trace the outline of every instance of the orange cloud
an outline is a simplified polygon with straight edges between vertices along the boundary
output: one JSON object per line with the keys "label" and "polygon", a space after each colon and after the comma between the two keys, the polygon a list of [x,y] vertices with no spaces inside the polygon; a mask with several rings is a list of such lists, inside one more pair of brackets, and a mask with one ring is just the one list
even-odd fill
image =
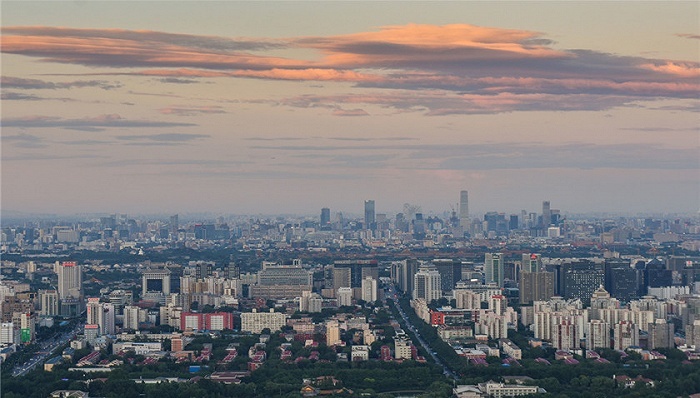
{"label": "orange cloud", "polygon": [[[591,50],[558,50],[539,32],[455,24],[442,26],[410,24],[401,26],[386,26],[373,31],[325,37],[259,38],[232,38],[112,29],[81,29],[46,27],[4,27],[1,52],[38,57],[41,61],[132,69],[127,72],[94,74],[202,78],[248,78],[295,81],[329,81],[353,83],[367,92],[364,101],[345,95],[343,100],[355,103],[375,104],[399,111],[422,110],[430,114],[504,112],[519,110],[576,109],[602,109],[644,99],[673,98],[697,98],[700,93],[700,65],[696,62],[673,61],[619,56]],[[329,97],[310,103],[307,98],[297,97],[280,102],[293,106],[325,106],[338,113],[338,102]],[[311,49],[319,54],[308,59],[293,56],[296,48],[306,55]],[[284,48],[289,57],[270,56],[265,52]],[[395,92],[390,95],[375,92],[379,89]]]}
{"label": "orange cloud", "polygon": [[688,78],[695,78],[700,77],[700,68],[697,64],[677,62],[668,61],[660,65],[650,64],[652,63],[640,65],[641,68],[651,70],[662,73]]}

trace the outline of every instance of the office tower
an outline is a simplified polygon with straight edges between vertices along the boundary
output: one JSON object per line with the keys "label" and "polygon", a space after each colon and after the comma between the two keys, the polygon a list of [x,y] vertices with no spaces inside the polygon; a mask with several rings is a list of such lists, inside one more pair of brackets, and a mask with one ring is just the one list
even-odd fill
{"label": "office tower", "polygon": [[170,221],[169,225],[170,233],[172,234],[173,238],[177,238],[177,236],[179,225],[179,218],[177,214],[170,216]]}
{"label": "office tower", "polygon": [[375,229],[376,225],[375,210],[375,200],[365,200],[364,205],[364,229]]}
{"label": "office tower", "polygon": [[320,222],[320,229],[323,230],[330,230],[331,228],[330,213],[330,209],[328,208],[323,208],[321,209]]}
{"label": "office tower", "polygon": [[624,302],[628,302],[640,297],[640,292],[642,283],[639,270],[631,267],[629,260],[611,259],[605,260],[605,288],[612,296]]}
{"label": "office tower", "polygon": [[337,291],[339,289],[343,288],[347,288],[351,289],[352,280],[351,275],[351,268],[339,268],[334,266],[332,269],[332,280],[333,286],[332,284],[333,289]]}
{"label": "office tower", "polygon": [[212,269],[213,267],[211,263],[202,262],[196,264],[196,277],[198,280],[202,280],[207,278],[211,276],[212,274]]}
{"label": "office tower", "polygon": [[554,294],[554,273],[545,271],[539,272],[522,271],[520,274],[519,284],[520,304],[523,305],[530,304],[536,301],[545,301],[550,299]]}
{"label": "office tower", "polygon": [[468,191],[464,190],[460,192],[460,196],[459,215],[460,225],[464,231],[467,231],[469,227],[469,216],[468,195]]}
{"label": "office tower", "polygon": [[614,325],[613,336],[613,349],[621,351],[633,346],[639,346],[639,328],[631,321],[623,320]]}
{"label": "office tower", "polygon": [[545,228],[549,227],[552,221],[551,216],[550,201],[543,201],[542,206],[542,226]]}
{"label": "office tower", "polygon": [[75,262],[63,262],[58,268],[58,291],[60,299],[66,299],[73,298],[78,299],[82,298],[82,267]]}
{"label": "office tower", "polygon": [[[340,260],[334,261],[333,268],[333,275],[335,280],[336,270],[339,269],[345,269],[349,270],[349,278],[350,285],[346,285],[346,279],[343,279],[343,284],[338,284],[334,279],[334,288],[343,287],[361,288],[362,281],[366,276],[370,276],[374,279],[379,279],[378,271],[377,260]],[[344,275],[343,278],[347,278]]]}
{"label": "office tower", "polygon": [[418,270],[419,264],[418,259],[407,259],[402,261],[399,265],[398,280],[399,289],[411,297],[414,289],[414,276]]}
{"label": "office tower", "polygon": [[57,266],[58,282],[58,291],[60,302],[60,315],[67,317],[72,317],[79,316],[84,309],[82,283],[82,267],[75,262],[64,262]]}
{"label": "office tower", "polygon": [[646,289],[650,287],[658,287],[671,286],[673,283],[673,271],[665,268],[665,264],[658,259],[653,259],[645,265],[644,272],[644,286],[643,293],[646,293]]}
{"label": "office tower", "polygon": [[558,295],[568,299],[579,299],[586,305],[588,305],[593,294],[601,285],[604,285],[604,271],[598,268],[595,263],[585,260],[575,262],[567,263],[557,266]]}
{"label": "office tower", "polygon": [[225,275],[224,275],[226,279],[239,279],[240,277],[240,267],[235,261],[233,257],[233,255],[232,254],[228,264],[225,269]]}
{"label": "office tower", "polygon": [[504,272],[503,253],[487,253],[485,256],[484,272],[485,274],[485,284],[496,283],[498,287],[502,288],[504,285]]}
{"label": "office tower", "polygon": [[440,274],[441,278],[441,288],[443,292],[447,292],[452,291],[455,287],[457,282],[461,281],[461,271],[462,267],[460,261],[449,259],[436,259],[431,262]]}
{"label": "office tower", "polygon": [[165,296],[170,295],[170,281],[171,271],[167,269],[151,269],[149,268],[143,272],[142,279],[142,296],[146,296],[149,293],[160,293]]}
{"label": "office tower", "polygon": [[439,300],[442,296],[440,274],[434,267],[421,267],[414,276],[414,284],[413,299],[425,299],[428,303],[434,300]]}
{"label": "office tower", "polygon": [[509,222],[508,229],[511,230],[515,230],[519,229],[519,220],[518,215],[512,214],[511,214],[509,218]]}
{"label": "office tower", "polygon": [[422,213],[416,213],[413,222],[413,232],[414,238],[419,240],[425,238],[426,232],[425,221]]}

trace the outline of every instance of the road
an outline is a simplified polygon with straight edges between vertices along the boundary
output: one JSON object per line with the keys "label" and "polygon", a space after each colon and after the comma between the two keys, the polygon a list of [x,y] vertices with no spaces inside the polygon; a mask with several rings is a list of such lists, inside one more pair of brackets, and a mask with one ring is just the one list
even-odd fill
{"label": "road", "polygon": [[416,338],[424,349],[430,356],[437,365],[443,367],[443,374],[448,377],[457,380],[458,378],[454,372],[445,364],[441,361],[434,351],[422,337],[419,332],[411,322],[403,309],[398,302],[398,296],[393,285],[389,285],[387,288],[387,293],[386,297],[394,298],[395,306],[404,321],[406,326],[409,330]]}
{"label": "road", "polygon": [[40,343],[42,348],[31,358],[23,364],[16,365],[12,373],[12,377],[17,377],[24,376],[38,365],[43,364],[57,348],[66,344],[75,335],[79,332],[83,325],[78,323],[74,329],[63,333],[57,337],[52,338]]}

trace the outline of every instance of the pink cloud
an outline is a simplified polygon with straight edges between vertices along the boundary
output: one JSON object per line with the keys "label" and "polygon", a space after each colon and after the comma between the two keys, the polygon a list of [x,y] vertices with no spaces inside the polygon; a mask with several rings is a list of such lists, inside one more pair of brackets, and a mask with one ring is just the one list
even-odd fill
{"label": "pink cloud", "polygon": [[[282,38],[233,38],[113,29],[78,29],[34,26],[3,28],[1,52],[36,57],[43,61],[131,69],[127,72],[95,73],[105,75],[130,75],[200,78],[250,78],[276,80],[350,82],[365,90],[363,97],[342,96],[347,103],[374,104],[399,111],[422,110],[432,115],[458,113],[486,113],[525,110],[573,110],[604,109],[646,99],[673,98],[697,98],[700,93],[700,63],[617,56],[591,50],[558,50],[539,32],[458,24],[440,26],[410,24],[382,27],[377,30],[344,35]],[[321,106],[339,112],[341,102],[329,97],[310,102],[301,96],[279,102],[292,106]],[[317,51],[317,55],[307,59],[267,55],[268,51],[280,48]],[[160,112],[185,114],[210,112],[185,108],[178,110],[165,109]]]}

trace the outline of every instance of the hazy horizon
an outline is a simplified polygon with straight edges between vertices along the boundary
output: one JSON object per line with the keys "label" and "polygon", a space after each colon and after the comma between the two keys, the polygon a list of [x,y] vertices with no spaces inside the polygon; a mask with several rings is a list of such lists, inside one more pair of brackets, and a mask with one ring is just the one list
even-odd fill
{"label": "hazy horizon", "polygon": [[4,216],[13,212],[59,214],[317,214],[322,207],[361,215],[364,199],[376,200],[376,213],[397,213],[406,202],[422,207],[425,214],[440,214],[458,203],[461,189],[470,192],[470,213],[540,211],[544,199],[563,213],[676,214],[696,215],[700,208],[700,41],[699,2],[75,2],[2,2],[2,176],[0,204]]}

